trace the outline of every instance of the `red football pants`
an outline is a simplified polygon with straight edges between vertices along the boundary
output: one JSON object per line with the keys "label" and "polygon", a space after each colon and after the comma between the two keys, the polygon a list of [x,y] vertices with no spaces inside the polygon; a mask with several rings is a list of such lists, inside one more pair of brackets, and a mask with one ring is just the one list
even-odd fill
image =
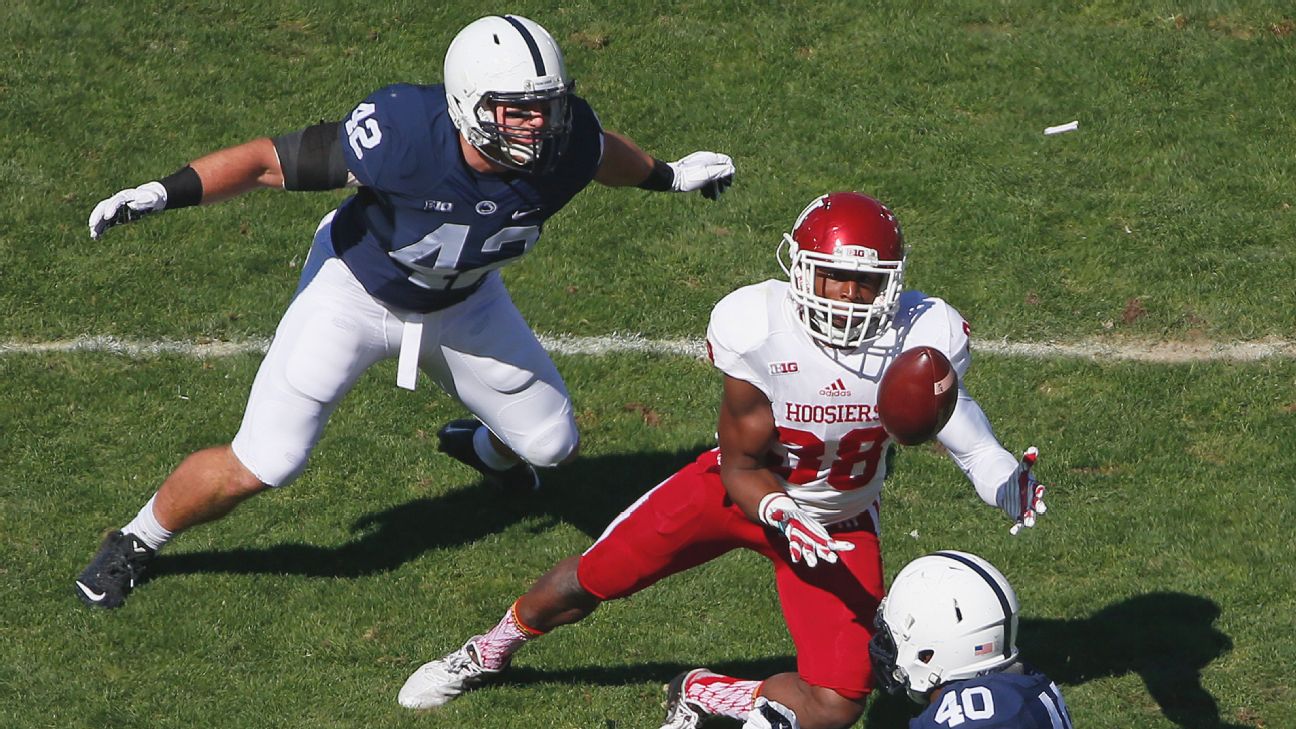
{"label": "red football pants", "polygon": [[763,554],[773,565],[783,616],[797,650],[797,672],[806,683],[831,689],[848,698],[861,699],[873,689],[868,644],[873,631],[873,617],[884,591],[879,541],[867,513],[843,525],[828,528],[834,538],[856,544],[854,551],[839,552],[837,564],[821,562],[813,568],[791,562],[785,538],[777,531],[753,522],[728,498],[719,475],[718,450],[705,453],[645,495],[617,517],[598,540],[582,555],[577,576],[585,590],[603,600],[626,597],[668,576],[707,562],[740,547]]}

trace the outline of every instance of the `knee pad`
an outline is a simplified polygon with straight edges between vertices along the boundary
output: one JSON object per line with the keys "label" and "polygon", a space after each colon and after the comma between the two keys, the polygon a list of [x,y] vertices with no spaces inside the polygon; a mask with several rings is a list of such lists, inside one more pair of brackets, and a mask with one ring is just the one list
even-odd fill
{"label": "knee pad", "polygon": [[236,459],[261,482],[272,488],[280,488],[293,482],[305,469],[309,453],[277,452],[270,448],[259,447],[254,438],[246,437],[241,430],[230,445]]}
{"label": "knee pad", "polygon": [[552,418],[531,431],[515,449],[517,455],[532,465],[538,467],[553,467],[559,465],[575,454],[579,445],[579,436],[575,421],[571,415]]}

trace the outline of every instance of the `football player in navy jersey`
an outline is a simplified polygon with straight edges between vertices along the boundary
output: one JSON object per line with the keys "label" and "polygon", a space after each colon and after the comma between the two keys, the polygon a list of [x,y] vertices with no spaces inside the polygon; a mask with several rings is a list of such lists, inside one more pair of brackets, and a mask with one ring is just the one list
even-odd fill
{"label": "football player in navy jersey", "polygon": [[943,551],[917,558],[900,571],[876,615],[877,628],[869,652],[879,684],[890,693],[906,692],[911,699],[927,707],[910,724],[910,729],[1072,729],[1072,722],[1059,688],[1046,675],[1020,659],[1016,643],[1019,604],[1013,589],[1001,572],[981,557],[961,552]]}
{"label": "football player in navy jersey", "polygon": [[376,90],[339,121],[322,123],[272,139],[263,137],[201,157],[168,177],[119,192],[97,204],[89,218],[90,237],[154,212],[219,201],[259,187],[306,191],[356,187],[356,193],[320,221],[295,297],[285,313],[254,381],[240,430],[230,444],[198,451],[184,460],[129,523],[108,535],[74,586],[88,606],[119,607],[157,550],[180,530],[223,517],[244,500],[269,488],[286,485],[302,472],[330,414],[364,371],[380,360],[398,358],[398,384],[412,390],[420,369],[476,416],[448,423],[439,433],[440,449],[511,491],[533,490],[540,485],[535,469],[564,463],[577,452],[578,433],[565,383],[506,292],[497,269],[517,260],[537,243],[544,223],[590,182],[663,191],[692,192],[714,199],[733,181],[734,164],[727,155],[699,150],[671,164],[653,158],[624,136],[603,129],[588,102],[576,96],[558,44],[546,30],[527,18],[510,15],[483,17],[463,28],[447,49],[442,85],[397,84]]}

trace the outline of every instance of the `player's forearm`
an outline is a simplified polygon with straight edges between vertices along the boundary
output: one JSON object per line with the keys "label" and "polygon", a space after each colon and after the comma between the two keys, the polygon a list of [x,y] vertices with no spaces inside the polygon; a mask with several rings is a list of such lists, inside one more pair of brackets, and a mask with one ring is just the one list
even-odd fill
{"label": "player's forearm", "polygon": [[720,475],[727,493],[749,519],[760,522],[760,506],[762,499],[770,494],[784,491],[782,482],[764,465],[769,457],[768,448],[777,431],[770,401],[763,391],[745,380],[726,374],[724,381],[724,390],[716,429],[720,451]]}
{"label": "player's forearm", "polygon": [[759,508],[763,498],[771,493],[784,493],[785,489],[777,477],[767,469],[761,468],[727,465],[722,457],[720,470],[722,482],[730,499],[739,507],[748,518],[755,522],[761,523]]}
{"label": "player's forearm", "polygon": [[654,170],[656,160],[640,148],[630,139],[617,133],[605,130],[603,157],[595,176],[596,180],[602,184],[611,187],[635,186],[644,182]]}
{"label": "player's forearm", "polygon": [[981,499],[990,506],[998,506],[999,491],[1012,475],[1017,467],[1017,459],[1000,444],[994,434],[988,419],[976,400],[961,395],[951,419],[938,435],[938,440],[972,483]]}
{"label": "player's forearm", "polygon": [[202,184],[201,204],[209,204],[230,198],[259,187],[283,188],[283,175],[275,148],[271,140],[263,137],[209,154],[193,161],[190,165],[196,172]]}

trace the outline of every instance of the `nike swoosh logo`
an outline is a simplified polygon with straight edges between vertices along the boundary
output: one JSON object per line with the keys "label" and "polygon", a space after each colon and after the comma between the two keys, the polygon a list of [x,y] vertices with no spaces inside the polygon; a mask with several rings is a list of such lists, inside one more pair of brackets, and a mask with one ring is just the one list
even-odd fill
{"label": "nike swoosh logo", "polygon": [[532,209],[515,211],[511,216],[514,220],[541,212],[543,208],[536,208]]}
{"label": "nike swoosh logo", "polygon": [[87,598],[96,603],[101,602],[107,597],[106,592],[96,592],[78,580],[75,584]]}

